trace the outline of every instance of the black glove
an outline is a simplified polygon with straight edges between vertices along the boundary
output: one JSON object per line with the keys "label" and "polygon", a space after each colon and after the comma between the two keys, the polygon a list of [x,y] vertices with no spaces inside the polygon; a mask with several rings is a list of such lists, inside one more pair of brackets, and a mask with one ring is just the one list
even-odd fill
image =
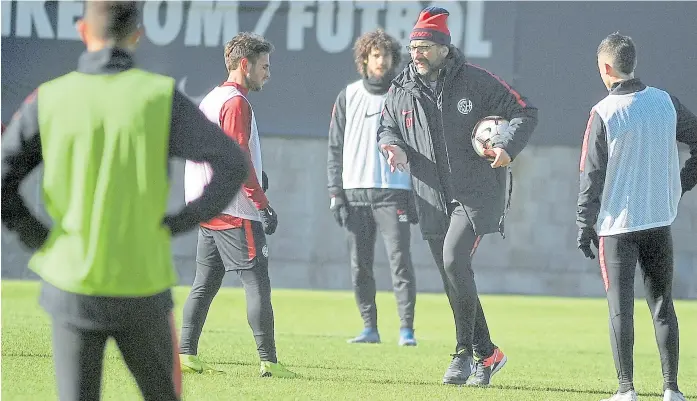
{"label": "black glove", "polygon": [[278,222],[278,218],[276,212],[270,207],[272,206],[268,206],[264,209],[261,209],[260,211],[262,219],[262,222],[265,234],[270,235],[274,233],[277,227]]}
{"label": "black glove", "polygon": [[262,172],[262,186],[263,192],[266,192],[269,187],[268,178],[265,172],[263,170]]}
{"label": "black glove", "polygon": [[18,222],[12,229],[17,232],[19,241],[25,246],[31,250],[37,250],[43,246],[49,235],[49,230],[37,219],[33,216],[31,216]]}
{"label": "black glove", "polygon": [[337,223],[342,227],[346,225],[349,214],[348,208],[346,203],[341,195],[338,195],[331,198],[330,203],[330,209],[332,212]]}
{"label": "black glove", "polygon": [[171,236],[176,236],[183,233],[187,232],[191,230],[198,225],[199,222],[190,214],[187,213],[183,214],[182,213],[175,215],[168,215],[163,218],[162,224],[168,228],[170,232]]}
{"label": "black glove", "polygon": [[599,247],[599,239],[597,233],[593,227],[587,227],[579,230],[578,237],[578,248],[584,253],[585,257],[591,259],[595,259],[595,255],[593,253],[591,249],[591,241],[595,246],[597,250]]}

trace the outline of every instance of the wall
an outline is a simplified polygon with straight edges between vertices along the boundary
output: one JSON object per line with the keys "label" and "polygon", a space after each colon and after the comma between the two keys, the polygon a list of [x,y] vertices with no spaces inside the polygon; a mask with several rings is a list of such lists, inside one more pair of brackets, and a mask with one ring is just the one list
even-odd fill
{"label": "wall", "polygon": [[[508,218],[506,239],[493,235],[484,238],[473,261],[479,290],[486,293],[510,293],[570,296],[602,296],[604,292],[597,261],[586,260],[576,248],[575,206],[578,189],[578,162],[580,150],[568,147],[549,147],[529,146],[514,163],[515,180],[512,207]],[[350,289],[351,284],[344,231],[336,225],[329,211],[326,190],[326,141],[321,139],[280,138],[266,137],[262,139],[266,170],[270,178],[269,198],[280,218],[279,229],[269,238],[271,279],[276,288]],[[697,230],[697,193],[693,191],[684,197],[674,226],[675,258],[674,294],[676,298],[697,298],[697,251],[694,234]],[[417,276],[418,291],[442,291],[440,277],[417,227],[412,226],[412,250]],[[2,230],[2,278],[34,277],[25,267],[27,255],[20,251],[12,235]],[[172,248],[182,284],[191,285],[195,268],[196,234],[192,232],[176,239]],[[383,244],[379,238],[376,247],[376,275],[380,290],[391,289],[389,270]],[[183,203],[182,164],[176,164],[169,210],[175,210]],[[35,181],[25,188],[27,195],[36,206],[37,190]],[[225,284],[239,285],[233,275],[229,275]],[[637,274],[637,296],[644,294]]]}
{"label": "wall", "polygon": [[[452,12],[449,18],[453,40],[471,61],[494,71],[531,100],[540,109],[540,122],[528,148],[516,162],[515,197],[507,226],[508,239],[492,236],[484,240],[474,261],[479,287],[484,292],[598,296],[604,293],[597,262],[586,260],[575,248],[575,208],[578,180],[578,161],[583,132],[591,106],[607,94],[599,80],[595,57],[596,45],[608,34],[618,30],[633,37],[638,47],[638,74],[647,84],[667,89],[697,113],[697,80],[693,79],[697,56],[694,23],[697,19],[697,2],[560,2],[449,1],[441,3]],[[272,184],[269,194],[281,218],[279,232],[270,238],[272,279],[277,287],[350,288],[344,232],[335,225],[327,209],[326,182],[326,134],[332,102],[344,84],[356,79],[350,45],[359,34],[380,25],[406,45],[406,38],[421,8],[432,2],[373,1],[369,2],[231,1],[203,2],[150,1],[145,4],[145,35],[135,57],[141,67],[174,77],[178,88],[194,100],[225,77],[221,45],[239,30],[261,32],[277,46],[272,58],[272,79],[262,92],[251,95],[260,126],[267,170]],[[2,119],[6,124],[24,97],[42,82],[75,69],[75,61],[84,48],[73,28],[75,18],[83,12],[81,2],[1,1]],[[691,193],[684,197],[674,229],[676,270],[675,296],[697,298],[697,194]],[[440,279],[417,227],[413,227],[413,251],[420,291],[441,291]],[[2,233],[2,277],[32,277],[25,268],[27,257],[4,229]],[[184,284],[191,284],[196,235],[190,234],[175,240],[174,256]],[[378,241],[376,265],[380,288],[390,289],[385,253]],[[172,209],[182,202],[181,166],[177,166],[171,204]],[[36,204],[38,200],[36,181],[25,189]]]}
{"label": "wall", "polygon": [[[634,38],[638,47],[638,75],[648,84],[669,90],[693,111],[697,110],[697,81],[694,77],[697,54],[694,24],[697,19],[697,2],[673,1],[596,2],[548,1],[444,1],[435,3],[450,10],[449,25],[453,40],[469,60],[494,72],[530,99],[540,110],[539,128],[531,140],[534,145],[579,146],[590,108],[607,93],[598,76],[595,53],[599,42],[608,34],[617,30]],[[179,89],[193,99],[198,99],[225,78],[222,46],[238,29],[262,32],[277,47],[271,56],[272,78],[262,91],[252,96],[262,135],[325,137],[332,103],[343,86],[356,79],[351,44],[358,35],[380,24],[404,46],[420,10],[432,1],[318,1],[225,1],[207,2],[149,1],[144,3],[144,36],[135,55],[139,66],[175,78]],[[81,2],[2,1],[2,67],[0,74],[2,85],[2,121],[7,123],[18,105],[40,83],[74,69],[78,57],[84,48],[73,28],[72,17],[81,13]]]}

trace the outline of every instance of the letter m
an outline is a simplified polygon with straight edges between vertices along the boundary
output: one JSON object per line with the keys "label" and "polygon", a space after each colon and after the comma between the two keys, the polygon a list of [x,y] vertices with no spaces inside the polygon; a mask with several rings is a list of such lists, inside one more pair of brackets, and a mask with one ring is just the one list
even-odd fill
{"label": "letter m", "polygon": [[[188,15],[184,42],[185,46],[200,46],[202,35],[204,47],[216,47],[228,40],[238,33],[238,2],[198,1],[191,1]],[[221,34],[224,38],[221,43]]]}

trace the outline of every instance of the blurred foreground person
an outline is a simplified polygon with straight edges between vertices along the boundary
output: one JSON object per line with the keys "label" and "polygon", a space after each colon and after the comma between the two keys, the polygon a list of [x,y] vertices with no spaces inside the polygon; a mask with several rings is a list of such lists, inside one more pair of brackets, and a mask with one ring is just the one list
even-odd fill
{"label": "blurred foreground person", "polygon": [[[53,349],[59,400],[99,400],[105,344],[113,337],[145,400],[179,400],[182,393],[170,288],[178,282],[171,255],[171,236],[191,229],[220,212],[228,204],[248,174],[246,159],[240,148],[176,89],[174,79],[136,68],[131,54],[139,39],[139,2],[95,1],[86,3],[84,18],[76,24],[87,49],[80,57],[77,70],[40,85],[26,100],[2,135],[2,223],[35,253],[29,265],[42,279],[41,304],[52,317]],[[173,157],[208,162],[214,177],[202,196],[172,216],[165,216],[169,191],[168,160]],[[19,194],[20,183],[42,162],[44,166],[42,186],[45,205],[54,225],[48,230],[28,209]]]}

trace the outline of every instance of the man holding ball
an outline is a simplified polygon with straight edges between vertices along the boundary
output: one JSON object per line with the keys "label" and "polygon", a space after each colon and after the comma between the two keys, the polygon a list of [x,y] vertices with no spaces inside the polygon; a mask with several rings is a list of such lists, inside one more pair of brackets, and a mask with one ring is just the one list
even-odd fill
{"label": "man holding ball", "polygon": [[[378,142],[393,171],[409,165],[420,227],[440,271],[455,320],[457,345],[450,365],[444,374],[443,383],[487,386],[493,374],[499,371],[506,361],[504,354],[492,343],[477,292],[470,261],[482,236],[494,232],[503,232],[508,164],[523,150],[537,123],[537,109],[501,79],[486,70],[467,63],[461,51],[450,44],[451,40],[446,21],[448,13],[444,8],[428,7],[422,11],[410,37],[408,48],[412,60],[394,80],[386,99],[378,131]],[[490,160],[478,156],[470,143],[470,134],[481,119],[493,115],[501,116],[511,122],[505,136],[494,136],[493,145],[485,151]]]}

